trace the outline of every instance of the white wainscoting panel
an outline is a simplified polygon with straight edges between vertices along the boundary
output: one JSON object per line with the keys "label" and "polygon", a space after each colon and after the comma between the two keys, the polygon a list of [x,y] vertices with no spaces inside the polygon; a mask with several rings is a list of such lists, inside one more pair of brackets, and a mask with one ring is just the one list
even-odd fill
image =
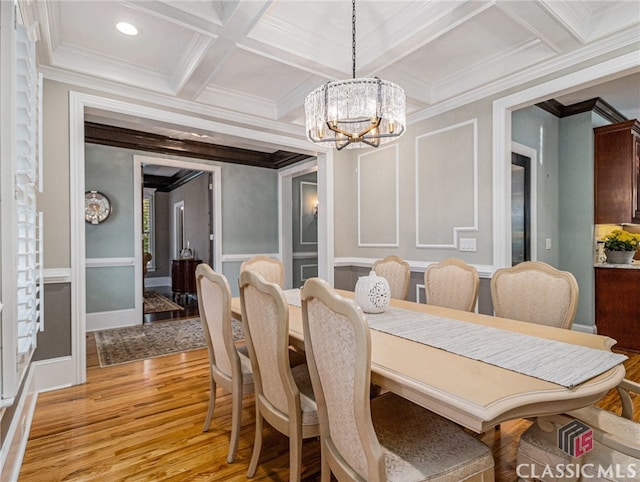
{"label": "white wainscoting panel", "polygon": [[416,248],[443,248],[458,249],[458,232],[478,231],[478,162],[477,119],[473,119],[416,137],[415,144],[416,240]]}
{"label": "white wainscoting panel", "polygon": [[357,213],[358,217],[358,247],[399,247],[399,147],[397,143],[358,156],[358,197]]}

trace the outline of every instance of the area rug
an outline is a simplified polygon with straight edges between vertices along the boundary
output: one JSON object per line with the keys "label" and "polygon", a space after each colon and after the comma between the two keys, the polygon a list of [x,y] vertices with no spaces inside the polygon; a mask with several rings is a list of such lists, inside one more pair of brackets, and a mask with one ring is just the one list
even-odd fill
{"label": "area rug", "polygon": [[144,314],[180,310],[184,310],[184,308],[168,299],[168,298],[155,291],[145,291],[144,296]]}
{"label": "area rug", "polygon": [[[188,319],[139,325],[135,326],[98,331],[94,332],[100,367],[104,367],[198,349],[206,347],[206,343],[202,326],[198,318]],[[232,324],[234,341],[244,340],[241,323],[233,319]]]}

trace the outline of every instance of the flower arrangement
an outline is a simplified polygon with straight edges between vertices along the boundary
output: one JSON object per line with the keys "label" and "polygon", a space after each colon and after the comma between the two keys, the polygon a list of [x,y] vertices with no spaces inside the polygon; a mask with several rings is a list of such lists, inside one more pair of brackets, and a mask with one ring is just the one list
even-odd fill
{"label": "flower arrangement", "polygon": [[635,234],[625,231],[617,229],[608,234],[603,238],[604,244],[604,248],[608,251],[636,251],[640,246],[640,234]]}

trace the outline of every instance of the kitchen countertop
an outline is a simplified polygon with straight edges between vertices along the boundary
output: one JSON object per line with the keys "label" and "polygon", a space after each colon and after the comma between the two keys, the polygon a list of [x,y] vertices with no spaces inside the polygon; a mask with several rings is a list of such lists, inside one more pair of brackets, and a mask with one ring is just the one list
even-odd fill
{"label": "kitchen countertop", "polygon": [[606,268],[629,269],[640,269],[640,260],[635,260],[630,264],[621,264],[599,263],[595,263],[594,266],[596,268]]}

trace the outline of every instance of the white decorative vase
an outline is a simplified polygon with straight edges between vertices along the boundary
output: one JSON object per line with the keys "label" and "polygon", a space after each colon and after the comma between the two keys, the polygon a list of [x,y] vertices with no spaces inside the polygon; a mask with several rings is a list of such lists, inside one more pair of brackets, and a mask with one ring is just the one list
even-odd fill
{"label": "white decorative vase", "polygon": [[606,262],[610,264],[631,264],[636,253],[636,251],[614,251],[606,250]]}
{"label": "white decorative vase", "polygon": [[359,277],[355,289],[355,298],[357,303],[365,313],[380,313],[385,311],[390,299],[390,288],[386,279],[379,276],[372,270],[368,276]]}

